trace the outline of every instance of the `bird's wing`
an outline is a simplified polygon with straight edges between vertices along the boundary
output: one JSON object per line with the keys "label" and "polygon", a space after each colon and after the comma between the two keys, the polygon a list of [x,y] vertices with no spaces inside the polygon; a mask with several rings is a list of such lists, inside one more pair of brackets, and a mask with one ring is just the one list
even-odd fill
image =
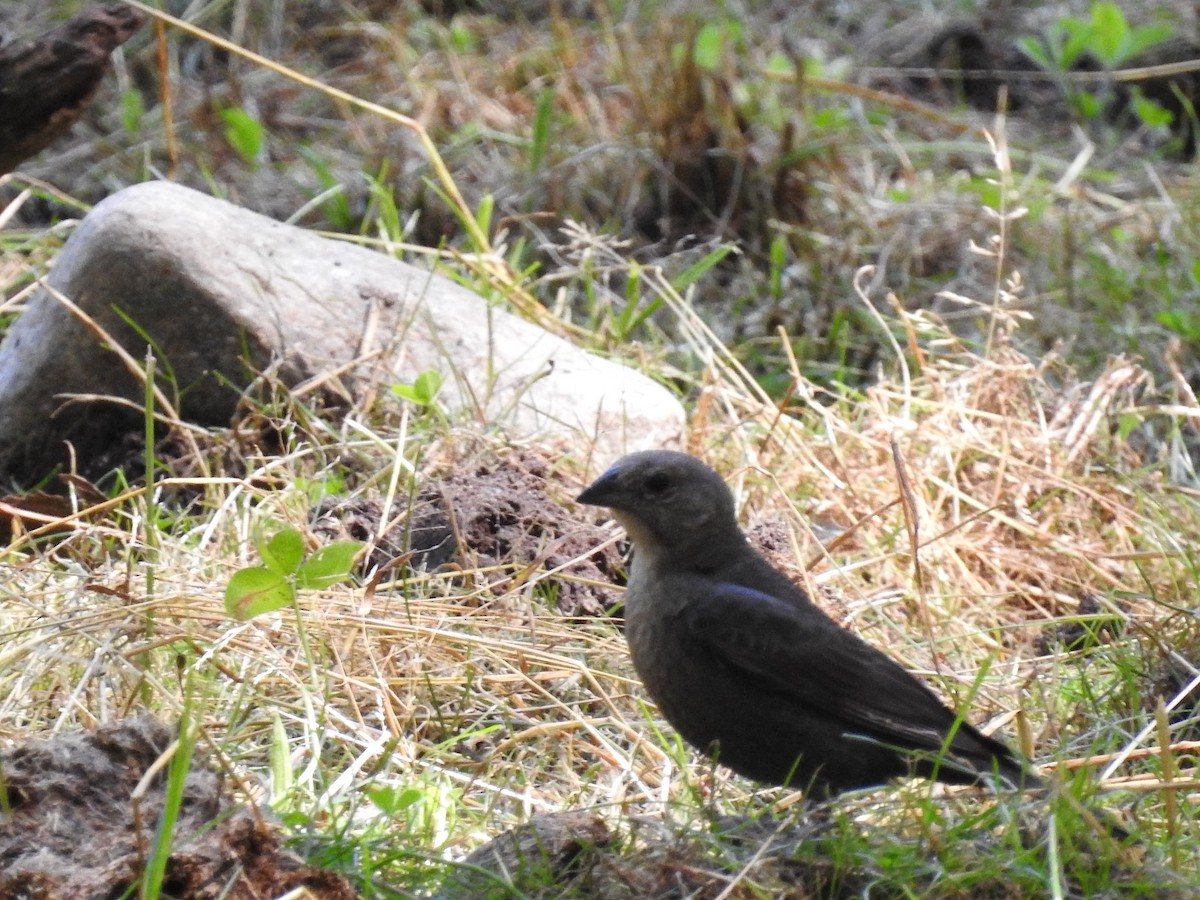
{"label": "bird's wing", "polygon": [[[716,582],[679,609],[679,625],[695,645],[702,648],[713,664],[728,667],[763,690],[778,696],[781,703],[793,704],[808,714],[844,723],[848,733],[901,748],[938,751],[957,718],[927,687],[889,657],[847,632],[814,607],[800,607],[743,585]],[[960,723],[968,740],[978,733],[968,725]]]}

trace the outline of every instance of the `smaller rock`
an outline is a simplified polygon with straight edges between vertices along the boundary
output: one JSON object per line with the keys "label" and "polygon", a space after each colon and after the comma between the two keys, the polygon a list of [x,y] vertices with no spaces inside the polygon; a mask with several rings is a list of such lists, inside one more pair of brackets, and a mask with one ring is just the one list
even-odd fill
{"label": "smaller rock", "polygon": [[534,816],[529,822],[508,831],[478,848],[458,865],[437,896],[439,900],[447,900],[528,894],[545,897],[548,888],[554,887],[566,889],[569,883],[585,877],[596,859],[597,851],[611,844],[614,837],[600,816],[594,812],[568,811]]}

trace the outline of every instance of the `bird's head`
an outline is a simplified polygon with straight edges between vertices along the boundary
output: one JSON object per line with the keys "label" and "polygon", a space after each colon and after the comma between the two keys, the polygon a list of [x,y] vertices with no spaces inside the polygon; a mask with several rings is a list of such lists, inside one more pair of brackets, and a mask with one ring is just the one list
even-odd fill
{"label": "bird's head", "polygon": [[732,533],[740,545],[741,533],[737,526],[733,496],[720,476],[701,461],[685,453],[663,450],[655,450],[630,454],[621,458],[577,497],[579,503],[608,507],[626,530],[635,547],[642,553],[656,554],[667,551],[677,558],[679,554],[707,555],[728,544]]}

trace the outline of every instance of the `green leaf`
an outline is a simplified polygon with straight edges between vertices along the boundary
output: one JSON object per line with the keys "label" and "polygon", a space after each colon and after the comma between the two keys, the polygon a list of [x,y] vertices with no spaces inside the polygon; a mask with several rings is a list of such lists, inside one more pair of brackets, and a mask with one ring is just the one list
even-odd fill
{"label": "green leaf", "polygon": [[1170,38],[1175,34],[1175,29],[1168,23],[1154,23],[1136,27],[1132,31],[1128,47],[1128,56],[1134,56]]}
{"label": "green leaf", "polygon": [[365,792],[373,804],[384,813],[390,817],[394,817],[399,812],[419,802],[424,796],[422,791],[413,787],[404,788],[376,785],[365,788]]}
{"label": "green leaf", "polygon": [[322,190],[319,194],[322,198],[320,202],[321,208],[336,226],[336,230],[348,232],[353,230],[354,218],[344,186],[334,174],[328,163],[311,147],[301,145],[296,148],[297,154],[310,166]]}
{"label": "green leaf", "polygon": [[121,114],[122,126],[128,135],[135,138],[139,135],[141,128],[141,121],[145,113],[145,104],[141,92],[133,88],[124,92],[121,98]]}
{"label": "green leaf", "polygon": [[449,31],[450,37],[455,51],[461,56],[470,56],[479,52],[481,37],[466,24],[470,17],[461,16],[453,18]]}
{"label": "green leaf", "polygon": [[1100,2],[1093,5],[1091,12],[1091,49],[1104,66],[1111,68],[1116,66],[1127,52],[1130,41],[1130,28],[1122,11],[1114,3]]}
{"label": "green leaf", "polygon": [[321,548],[314,553],[300,566],[296,574],[296,585],[301,588],[324,588],[348,579],[353,571],[354,559],[364,543],[359,541],[338,541]]}
{"label": "green leaf", "polygon": [[393,395],[420,405],[420,403],[417,398],[417,392],[415,386],[398,383],[392,385],[390,389]]}
{"label": "green leaf", "polygon": [[337,472],[331,472],[321,478],[311,479],[302,475],[296,475],[293,482],[293,486],[304,494],[310,505],[315,505],[328,496],[346,493],[349,489],[344,475]]}
{"label": "green leaf", "polygon": [[265,542],[259,542],[258,548],[264,564],[269,569],[283,576],[289,576],[296,572],[304,555],[304,540],[299,531],[288,526],[278,532]]}
{"label": "green leaf", "polygon": [[295,597],[294,590],[285,577],[265,567],[250,567],[234,572],[225,593],[225,605],[227,613],[234,618],[244,621],[259,615],[277,610],[292,603]]}
{"label": "green leaf", "polygon": [[[495,205],[494,195],[488,193],[482,198],[476,211],[475,218],[481,232],[486,235],[490,233],[491,223]],[[478,248],[480,251],[484,248]]]}
{"label": "green leaf", "polygon": [[1149,127],[1169,126],[1174,119],[1174,114],[1156,102],[1142,95],[1139,91],[1134,98],[1133,108],[1139,120]]}
{"label": "green leaf", "polygon": [[1022,37],[1017,42],[1018,48],[1023,52],[1037,65],[1043,69],[1050,71],[1056,68],[1055,62],[1052,58],[1045,41],[1034,37]]}
{"label": "green leaf", "polygon": [[224,136],[229,144],[244,161],[249,164],[257,161],[265,144],[265,129],[261,123],[240,107],[228,107],[220,110],[220,115],[225,124]]}
{"label": "green leaf", "polygon": [[422,404],[429,405],[434,401],[444,382],[444,376],[437,370],[426,370],[419,374],[414,384],[417,397]]}
{"label": "green leaf", "polygon": [[641,293],[642,268],[635,260],[630,260],[629,265],[629,270],[627,275],[624,293],[627,306],[630,305],[635,305],[640,301]]}
{"label": "green leaf", "polygon": [[718,247],[676,276],[671,279],[672,286],[678,291],[682,291],[701,277],[708,271],[723,260],[735,247],[731,244],[725,244]]}
{"label": "green leaf", "polygon": [[701,68],[707,71],[714,71],[719,67],[724,53],[725,37],[725,30],[723,26],[715,23],[707,23],[697,32],[693,54],[694,62]]}
{"label": "green leaf", "polygon": [[[788,55],[778,51],[771,54],[764,68],[769,73],[781,76],[790,76],[794,74],[795,68],[793,61]],[[805,73],[816,75],[820,73]]]}
{"label": "green leaf", "polygon": [[963,185],[963,190],[975,193],[985,207],[992,209],[999,209],[1002,197],[1001,186],[992,179],[980,177],[975,177]]}
{"label": "green leaf", "polygon": [[1094,119],[1101,113],[1101,104],[1098,98],[1093,94],[1087,91],[1080,91],[1071,98],[1073,104],[1079,113],[1086,119]]}
{"label": "green leaf", "polygon": [[200,714],[195,707],[193,680],[190,671],[185,684],[185,692],[175,753],[171,755],[165,778],[165,793],[153,843],[144,862],[144,867],[138,890],[134,891],[131,886],[128,893],[143,898],[159,898],[164,896],[167,864],[175,848],[176,826],[183,809],[188,778],[196,747]]}
{"label": "green leaf", "polygon": [[826,77],[826,66],[823,61],[815,57],[807,57],[801,62],[803,77],[819,78]]}
{"label": "green leaf", "polygon": [[782,297],[783,291],[783,274],[787,264],[788,248],[788,241],[782,234],[778,234],[773,237],[769,250],[769,258],[770,262],[769,271],[770,296],[778,302]]}
{"label": "green leaf", "polygon": [[846,109],[839,107],[829,107],[824,109],[815,109],[810,112],[810,120],[815,131],[831,130],[843,127],[850,123],[851,118]]}
{"label": "green leaf", "polygon": [[663,301],[659,298],[655,298],[643,306],[636,302],[628,302],[612,321],[612,328],[614,336],[620,341],[624,341],[630,338],[633,332],[639,327],[663,305]]}
{"label": "green leaf", "polygon": [[1064,72],[1072,68],[1080,59],[1082,55],[1090,49],[1094,39],[1091,23],[1072,17],[1066,17],[1051,24],[1046,30],[1047,41],[1052,57],[1055,62],[1053,68]]}
{"label": "green leaf", "polygon": [[272,738],[270,748],[270,763],[272,807],[280,813],[288,804],[288,800],[295,786],[294,768],[292,764],[287,736],[281,719],[277,712],[272,711]]}
{"label": "green leaf", "polygon": [[1188,337],[1190,330],[1188,317],[1176,310],[1165,310],[1155,314],[1156,320],[1165,327],[1178,335]]}
{"label": "green leaf", "polygon": [[393,394],[423,407],[432,405],[444,382],[444,376],[436,370],[429,369],[424,371],[419,374],[412,385],[396,384],[390,388]]}
{"label": "green leaf", "polygon": [[531,172],[537,173],[541,169],[546,157],[550,142],[551,127],[555,101],[555,91],[550,88],[545,88],[539,94],[537,98],[533,123],[529,163]]}
{"label": "green leaf", "polygon": [[1141,425],[1142,421],[1140,415],[1128,412],[1119,414],[1117,418],[1118,422],[1118,433],[1121,441],[1127,440],[1134,430]]}

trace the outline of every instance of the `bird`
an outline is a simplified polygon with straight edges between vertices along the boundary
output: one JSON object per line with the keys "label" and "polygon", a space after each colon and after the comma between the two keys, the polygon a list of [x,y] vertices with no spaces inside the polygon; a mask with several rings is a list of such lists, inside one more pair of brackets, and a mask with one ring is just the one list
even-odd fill
{"label": "bird", "polygon": [[830,798],[846,791],[878,787],[900,777],[917,776],[945,783],[1037,788],[1043,783],[1016,753],[970,724],[899,663],[832,620],[801,589],[754,550],[737,523],[734,496],[719,474],[694,456],[672,450],[648,450],[623,456],[576,497],[580,504],[607,507],[626,532],[633,548],[625,595],[625,632],[635,671],[666,719],[690,744],[732,771],[758,782],[803,790],[807,796]]}

